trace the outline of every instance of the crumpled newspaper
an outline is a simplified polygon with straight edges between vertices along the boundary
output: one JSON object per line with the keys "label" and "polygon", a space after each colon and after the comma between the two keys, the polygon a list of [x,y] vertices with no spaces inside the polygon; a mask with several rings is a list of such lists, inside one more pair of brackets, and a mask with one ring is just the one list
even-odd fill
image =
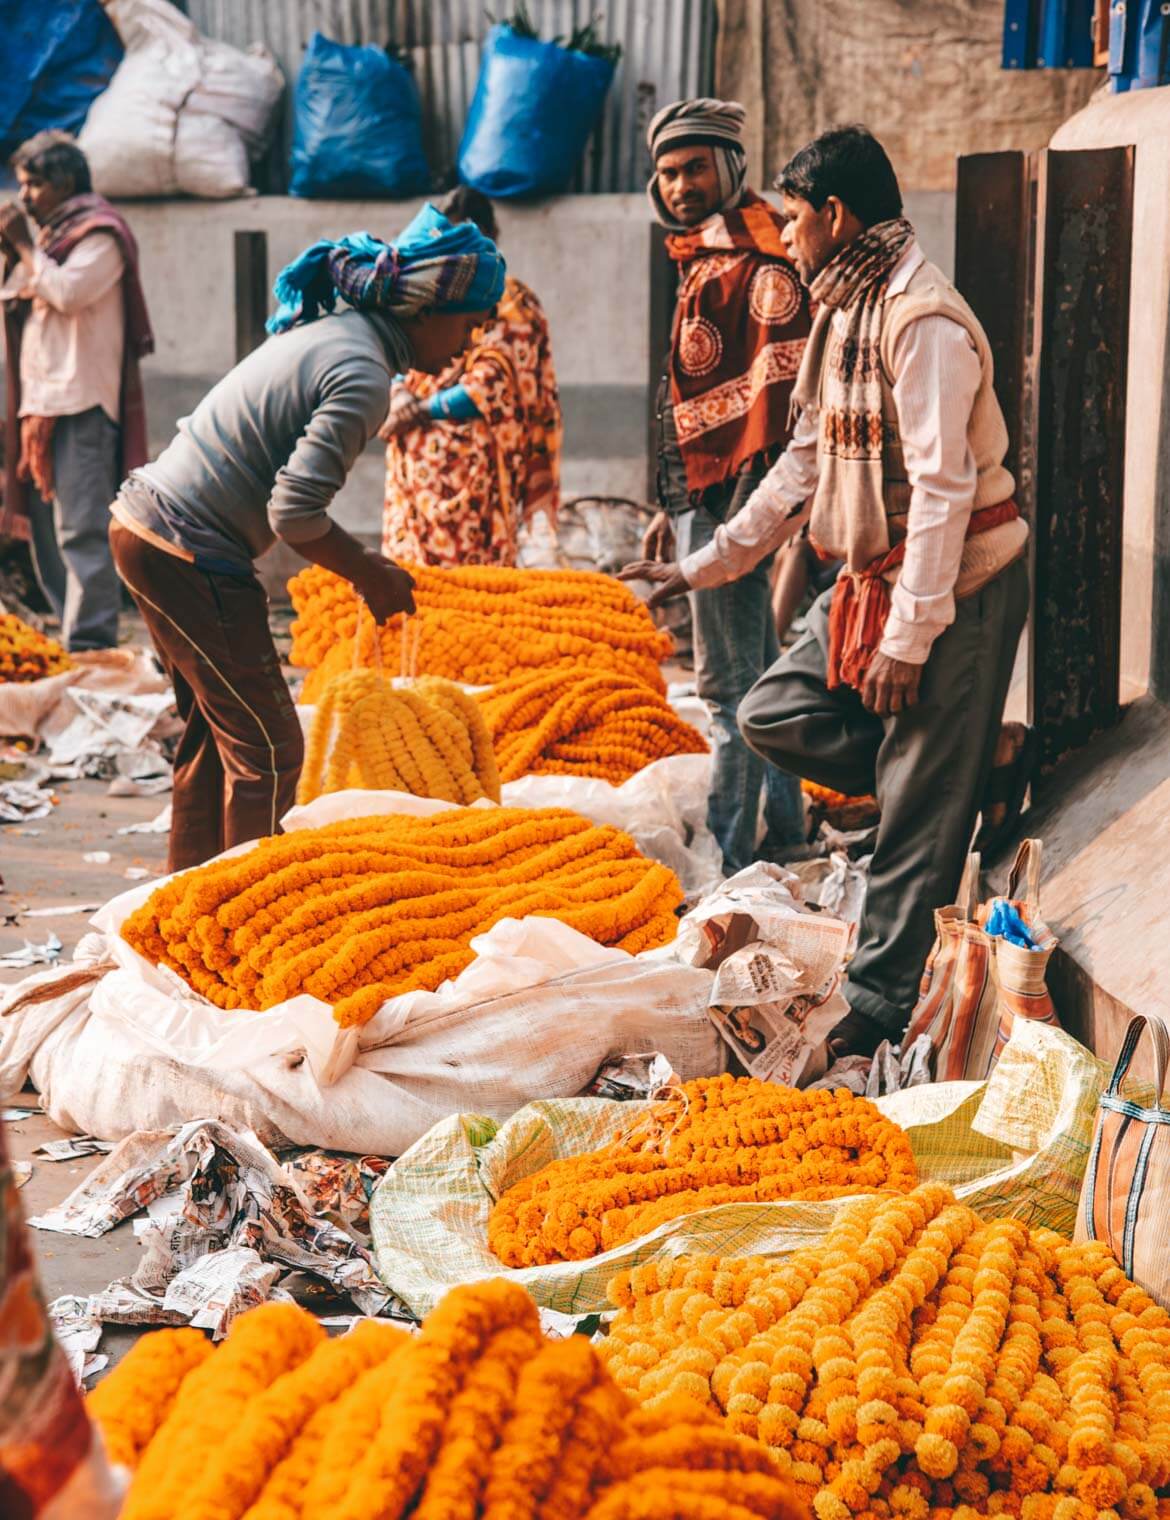
{"label": "crumpled newspaper", "polygon": [[668,1059],[659,1052],[617,1055],[607,1058],[593,1078],[583,1090],[581,1096],[594,1096],[620,1101],[651,1099],[678,1080]]}
{"label": "crumpled newspaper", "polygon": [[303,1189],[251,1132],[237,1132],[215,1120],[197,1120],[173,1131],[140,1131],[124,1139],[60,1205],[28,1221],[35,1228],[96,1238],[145,1208],[148,1217],[134,1226],[145,1253],[132,1274],[91,1298],[90,1307],[100,1320],[119,1323],[194,1324],[224,1335],[237,1314],[269,1297],[283,1269],[303,1270],[329,1283],[338,1293],[347,1293],[363,1314],[380,1315],[394,1302],[374,1271],[369,1252],[332,1221],[315,1216]]}
{"label": "crumpled newspaper", "polygon": [[20,949],[7,952],[0,956],[0,968],[24,968],[39,965],[54,965],[59,961],[63,947],[62,942],[55,933],[51,932],[44,942],[36,942],[26,939]]}
{"label": "crumpled newspaper", "polygon": [[313,1149],[285,1156],[284,1164],[318,1215],[332,1219],[349,1231],[368,1238],[370,1232],[369,1205],[374,1189],[391,1164],[390,1158],[374,1155],[358,1157],[352,1154]]}
{"label": "crumpled newspaper", "polygon": [[932,1048],[929,1036],[924,1035],[917,1038],[904,1054],[887,1040],[882,1042],[873,1056],[851,1055],[838,1058],[824,1075],[809,1085],[815,1088],[846,1088],[859,1096],[874,1098],[930,1082]]}
{"label": "crumpled newspaper", "polygon": [[102,1334],[102,1323],[90,1306],[90,1300],[83,1296],[63,1295],[47,1306],[56,1339],[65,1353],[76,1383],[80,1385],[108,1365],[108,1356],[96,1353]]}
{"label": "crumpled newspaper", "polygon": [[9,823],[31,821],[48,816],[53,811],[53,793],[41,787],[37,781],[23,779],[0,782],[0,822]]}
{"label": "crumpled newspaper", "polygon": [[681,921],[671,955],[689,964],[708,967],[715,972],[708,1012],[732,1052],[753,1077],[793,1085],[805,1085],[826,1070],[828,1034],[848,1012],[841,990],[845,966],[853,947],[854,925],[802,903],[798,876],[773,864],[757,863],[734,875]]}
{"label": "crumpled newspaper", "polygon": [[73,709],[63,723],[46,736],[46,760],[56,775],[63,777],[161,774],[170,769],[161,751],[161,741],[178,731],[173,694],[168,690],[128,694],[70,686],[62,700],[62,705]]}

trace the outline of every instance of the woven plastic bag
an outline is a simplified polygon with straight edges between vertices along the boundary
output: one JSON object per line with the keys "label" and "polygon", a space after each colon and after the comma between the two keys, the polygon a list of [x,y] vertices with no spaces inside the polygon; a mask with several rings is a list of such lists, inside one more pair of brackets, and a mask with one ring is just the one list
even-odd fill
{"label": "woven plastic bag", "polygon": [[934,1074],[936,1081],[979,1080],[987,1077],[1007,1042],[1016,1019],[1059,1024],[1046,985],[1046,969],[1058,941],[1041,919],[1039,903],[1039,880],[1042,848],[1039,839],[1027,839],[1021,843],[1004,895],[1017,908],[1040,948],[1027,949],[984,932],[990,905],[976,906],[981,857],[975,852],[968,856],[956,903],[935,911],[936,939],[924,971],[920,994],[905,1036],[906,1047],[925,1034],[934,1049]]}
{"label": "woven plastic bag", "polygon": [[[455,1115],[437,1125],[390,1168],[374,1195],[370,1212],[376,1263],[383,1281],[418,1315],[426,1314],[456,1284],[499,1276],[518,1282],[544,1307],[585,1316],[608,1307],[605,1288],[616,1272],[654,1258],[689,1254],[782,1256],[824,1238],[844,1200],[721,1205],[666,1223],[645,1236],[585,1261],[512,1270],[504,1267],[487,1246],[487,1221],[493,1201],[504,1189],[558,1158],[594,1149],[618,1135],[646,1105],[588,1098],[531,1103],[500,1126],[482,1115]],[[922,1178],[952,1185],[958,1197],[988,1219],[1010,1215],[1071,1234],[1105,1066],[1062,1030],[1020,1022],[990,1083],[950,1082],[915,1087],[877,1100],[877,1108],[907,1131]]]}

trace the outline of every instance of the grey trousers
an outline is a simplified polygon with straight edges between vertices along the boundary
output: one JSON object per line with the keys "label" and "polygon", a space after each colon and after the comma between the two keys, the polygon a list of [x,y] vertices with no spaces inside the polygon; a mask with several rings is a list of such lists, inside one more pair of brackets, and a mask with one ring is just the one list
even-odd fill
{"label": "grey trousers", "polygon": [[82,413],[57,418],[52,432],[54,498],[47,502],[31,487],[29,494],[33,562],[41,589],[62,626],[62,642],[72,651],[117,647],[121,589],[109,546],[110,507],[118,487],[119,430],[99,406]]}
{"label": "grey trousers", "polygon": [[882,812],[857,945],[845,992],[852,1008],[881,1024],[895,1041],[901,1035],[917,997],[921,975],[933,938],[933,910],[954,901],[992,761],[1029,597],[1027,566],[1020,558],[975,595],[958,601],[955,621],[936,641],[924,669],[918,705],[883,721],[865,710],[856,692],[843,686],[829,692],[826,683],[830,589],[813,605],[806,634],[758,681],[739,708],[739,727],[751,748],[778,767],[849,795],[875,794]]}

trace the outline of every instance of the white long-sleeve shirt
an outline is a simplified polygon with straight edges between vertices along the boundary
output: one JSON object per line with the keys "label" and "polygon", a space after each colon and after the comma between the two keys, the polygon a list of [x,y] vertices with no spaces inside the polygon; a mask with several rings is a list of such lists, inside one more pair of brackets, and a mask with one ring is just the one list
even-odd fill
{"label": "white long-sleeve shirt", "polygon": [[[905,559],[891,597],[891,609],[880,648],[885,655],[918,665],[926,660],[935,639],[955,618],[954,590],[975,495],[977,470],[968,442],[968,427],[981,376],[979,357],[964,327],[945,316],[930,314],[906,325],[890,356],[894,397],[910,490]],[[681,562],[682,574],[693,589],[722,585],[742,577],[806,521],[818,478],[819,414],[810,406],[802,414],[786,450],[739,514],[718,528],[711,542]],[[916,242],[911,244],[890,277],[889,294],[899,294],[925,259]]]}
{"label": "white long-sleeve shirt", "polygon": [[71,416],[99,406],[114,423],[119,422],[124,340],[122,277],[125,262],[118,241],[106,232],[95,232],[85,236],[59,264],[37,246],[26,251],[20,261],[25,283],[18,293],[32,302],[21,340],[21,416]]}

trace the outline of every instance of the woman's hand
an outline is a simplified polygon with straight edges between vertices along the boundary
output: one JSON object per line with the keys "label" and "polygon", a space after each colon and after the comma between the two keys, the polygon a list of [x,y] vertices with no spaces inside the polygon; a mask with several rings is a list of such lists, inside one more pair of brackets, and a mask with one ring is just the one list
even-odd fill
{"label": "woman's hand", "polygon": [[643,538],[642,545],[642,553],[646,559],[657,562],[670,560],[675,551],[675,540],[672,522],[668,513],[659,510],[654,516]]}
{"label": "woman's hand", "polygon": [[661,606],[666,602],[688,592],[690,588],[677,563],[643,559],[627,565],[618,573],[618,578],[624,581],[648,581],[656,584],[656,588],[647,600],[648,607],[653,610]]}
{"label": "woman's hand", "polygon": [[379,437],[386,442],[399,435],[419,427],[425,427],[430,420],[429,413],[425,404],[408,391],[402,390],[396,394],[392,401],[389,413],[379,432]]}
{"label": "woman's hand", "polygon": [[354,581],[355,588],[366,603],[378,625],[401,611],[411,615],[415,610],[413,591],[415,583],[409,573],[390,560],[371,551],[367,554],[368,563],[359,579]]}

